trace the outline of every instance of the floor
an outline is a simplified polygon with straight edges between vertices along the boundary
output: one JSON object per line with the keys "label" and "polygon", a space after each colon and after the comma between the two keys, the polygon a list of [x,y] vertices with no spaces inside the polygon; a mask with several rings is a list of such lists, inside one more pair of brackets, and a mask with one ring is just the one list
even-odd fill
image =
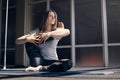
{"label": "floor", "polygon": [[[73,68],[69,71],[111,71],[115,73],[111,74],[98,74],[100,75],[96,74],[71,74],[65,75],[51,74],[38,74],[37,72],[35,73],[31,73],[17,72],[0,72],[0,80],[120,80],[120,68],[117,67],[113,68],[82,68],[78,67],[80,68]],[[22,69],[16,69],[19,70],[24,70]]]}

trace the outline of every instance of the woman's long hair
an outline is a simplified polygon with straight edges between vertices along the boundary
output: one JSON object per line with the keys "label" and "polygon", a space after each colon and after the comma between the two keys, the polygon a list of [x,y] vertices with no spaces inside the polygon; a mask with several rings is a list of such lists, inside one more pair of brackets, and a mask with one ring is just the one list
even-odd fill
{"label": "woman's long hair", "polygon": [[52,32],[54,30],[56,30],[57,26],[58,18],[57,17],[57,13],[53,10],[50,10],[46,11],[43,15],[43,19],[41,24],[42,26],[41,25],[39,29],[41,32],[45,32],[47,29],[46,23],[49,13],[52,12],[55,14],[55,22],[52,26],[52,30],[51,28]]}

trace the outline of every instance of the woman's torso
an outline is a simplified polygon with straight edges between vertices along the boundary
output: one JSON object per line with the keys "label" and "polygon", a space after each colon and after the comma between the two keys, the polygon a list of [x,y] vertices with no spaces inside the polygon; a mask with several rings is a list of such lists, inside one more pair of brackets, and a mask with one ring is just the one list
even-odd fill
{"label": "woman's torso", "polygon": [[[58,60],[58,56],[56,51],[58,42],[60,41],[52,37],[51,37],[47,39],[45,43],[39,44],[38,46],[40,50],[40,52],[44,59],[49,60]],[[32,30],[31,34],[35,33],[38,34],[39,33],[39,29],[37,29],[33,31]]]}

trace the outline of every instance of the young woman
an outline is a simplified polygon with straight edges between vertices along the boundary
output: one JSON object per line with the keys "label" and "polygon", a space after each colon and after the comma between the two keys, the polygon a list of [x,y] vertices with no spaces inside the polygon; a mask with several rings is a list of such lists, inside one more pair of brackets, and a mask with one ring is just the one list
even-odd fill
{"label": "young woman", "polygon": [[65,29],[64,26],[63,22],[58,22],[57,17],[57,15],[55,11],[54,10],[50,10],[46,12],[43,16],[43,21],[42,26],[39,27],[39,29],[37,29],[31,32],[30,34],[24,35],[16,39],[16,44],[25,44],[26,50],[28,55],[30,59],[30,64],[32,65],[24,70],[29,71],[65,71],[69,70],[72,66],[72,64],[71,60],[67,59],[65,59],[59,60],[58,57],[56,50],[57,46],[58,43],[61,38],[66,36],[70,34],[70,33],[69,29]]}

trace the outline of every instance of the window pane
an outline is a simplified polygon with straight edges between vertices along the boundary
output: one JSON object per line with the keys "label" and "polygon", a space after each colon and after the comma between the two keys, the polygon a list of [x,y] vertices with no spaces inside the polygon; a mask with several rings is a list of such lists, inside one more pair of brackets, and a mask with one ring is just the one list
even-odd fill
{"label": "window pane", "polygon": [[[70,0],[53,0],[55,1],[51,1],[51,9],[53,9],[57,12],[58,16],[58,21],[62,21],[64,23],[65,27],[66,28],[70,29]],[[70,45],[70,41],[71,43],[70,39],[71,41],[70,36],[69,34],[69,36],[62,38],[62,39],[59,43],[59,45]]]}
{"label": "window pane", "polygon": [[[12,7],[16,7],[16,1],[18,0],[9,0],[9,8]],[[4,10],[6,7],[7,0],[2,0],[2,6]]]}
{"label": "window pane", "polygon": [[46,0],[44,0],[29,0],[32,2],[42,2]]}
{"label": "window pane", "polygon": [[75,0],[75,24],[76,32],[75,30],[76,36],[76,44],[93,44],[102,43],[102,31],[101,16],[101,0]]}
{"label": "window pane", "polygon": [[109,62],[110,66],[120,65],[120,47],[118,46],[114,47],[116,46],[112,47],[109,47]]}
{"label": "window pane", "polygon": [[119,38],[120,30],[120,0],[107,0],[107,17],[108,21],[107,19],[108,23],[108,39],[109,43],[115,43],[120,42],[120,36]]}
{"label": "window pane", "polygon": [[6,15],[5,10],[2,10],[2,24],[1,37],[2,37],[1,40],[1,48],[3,49],[4,48],[5,38],[5,15],[6,17],[5,13]]}
{"label": "window pane", "polygon": [[32,13],[32,21],[31,26],[32,24],[33,29],[40,27],[41,20],[43,15],[43,12],[47,11],[46,10],[46,2],[42,2],[44,3],[34,4],[36,5],[31,5]]}
{"label": "window pane", "polygon": [[[15,65],[15,51],[13,50],[9,51],[7,51],[6,58],[6,63],[7,67],[9,65]],[[3,65],[4,63],[4,51],[2,51],[0,56],[1,58],[0,57],[1,61],[0,59],[0,65]]]}
{"label": "window pane", "polygon": [[103,57],[102,48],[76,48],[76,62],[77,66],[103,66]]}
{"label": "window pane", "polygon": [[[15,33],[16,27],[15,29],[16,25],[16,8],[11,8],[13,9],[9,9],[9,13],[8,17],[9,15],[8,20],[8,24],[7,37],[7,47],[10,48],[15,48],[15,38],[16,34],[15,36],[16,31]],[[1,29],[2,36],[1,34],[2,38],[1,40],[2,42],[2,47],[1,45],[2,49],[4,49],[5,37],[5,24],[6,20],[5,22],[6,16],[6,11],[4,10],[2,10],[2,31]]]}

